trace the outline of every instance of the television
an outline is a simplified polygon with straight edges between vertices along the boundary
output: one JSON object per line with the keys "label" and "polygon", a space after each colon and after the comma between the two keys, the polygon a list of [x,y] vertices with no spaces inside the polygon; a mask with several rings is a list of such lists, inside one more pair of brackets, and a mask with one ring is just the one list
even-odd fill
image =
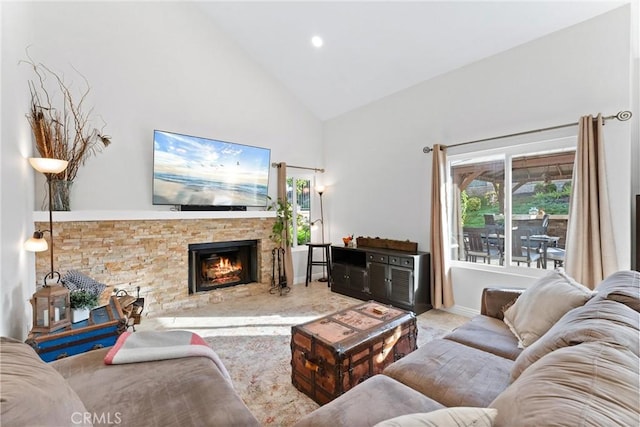
{"label": "television", "polygon": [[267,205],[270,161],[270,149],[158,130],[154,130],[153,173],[153,205],[181,205],[185,211],[189,208],[226,207],[230,209],[246,207],[263,207]]}

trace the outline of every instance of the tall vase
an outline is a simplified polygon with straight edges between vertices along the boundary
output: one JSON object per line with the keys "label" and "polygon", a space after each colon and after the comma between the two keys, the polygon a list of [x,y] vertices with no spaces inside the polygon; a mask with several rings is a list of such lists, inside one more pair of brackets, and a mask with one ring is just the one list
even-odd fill
{"label": "tall vase", "polygon": [[51,181],[52,203],[52,211],[70,211],[70,199],[71,187],[74,181],[62,180],[58,180],[54,179]]}

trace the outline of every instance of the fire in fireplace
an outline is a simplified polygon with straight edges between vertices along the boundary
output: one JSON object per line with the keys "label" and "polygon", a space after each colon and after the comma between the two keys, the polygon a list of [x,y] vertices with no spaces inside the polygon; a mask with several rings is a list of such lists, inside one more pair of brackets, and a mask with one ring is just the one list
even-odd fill
{"label": "fire in fireplace", "polygon": [[202,260],[201,264],[202,268],[201,277],[202,275],[202,280],[212,284],[224,284],[233,283],[241,281],[243,268],[240,261],[234,263],[234,261],[227,257],[214,254],[209,257]]}
{"label": "fire in fireplace", "polygon": [[189,293],[193,293],[253,282],[257,280],[257,240],[248,240],[244,241],[238,241],[189,244]]}

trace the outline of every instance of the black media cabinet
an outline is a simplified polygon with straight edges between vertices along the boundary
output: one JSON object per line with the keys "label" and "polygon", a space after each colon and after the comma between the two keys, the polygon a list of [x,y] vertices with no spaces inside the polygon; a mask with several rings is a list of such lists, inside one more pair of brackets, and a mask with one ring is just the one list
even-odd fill
{"label": "black media cabinet", "polygon": [[432,308],[431,300],[430,267],[430,254],[425,252],[407,252],[375,248],[361,247],[355,248],[336,246],[331,246],[332,270],[332,291],[345,295],[364,300],[373,300],[411,311],[419,314]]}

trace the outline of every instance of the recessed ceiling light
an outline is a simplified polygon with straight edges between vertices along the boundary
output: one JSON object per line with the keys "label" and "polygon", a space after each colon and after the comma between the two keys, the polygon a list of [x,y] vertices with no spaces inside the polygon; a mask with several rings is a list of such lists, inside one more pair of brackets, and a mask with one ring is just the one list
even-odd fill
{"label": "recessed ceiling light", "polygon": [[318,48],[323,46],[323,39],[319,36],[314,36],[311,38],[311,42],[314,47]]}

